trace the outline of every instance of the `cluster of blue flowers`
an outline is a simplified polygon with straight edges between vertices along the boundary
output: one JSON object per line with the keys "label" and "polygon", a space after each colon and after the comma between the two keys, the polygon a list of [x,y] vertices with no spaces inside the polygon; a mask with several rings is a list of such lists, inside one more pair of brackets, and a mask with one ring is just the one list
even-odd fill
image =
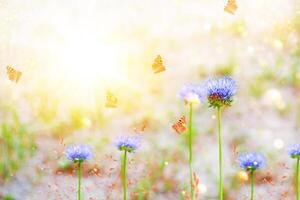
{"label": "cluster of blue flowers", "polygon": [[201,102],[199,101],[203,102],[207,101],[211,107],[213,107],[230,106],[233,100],[233,97],[236,93],[237,89],[236,82],[230,77],[225,76],[227,77],[217,78],[210,78],[203,83],[204,84],[196,85],[186,85],[182,87],[177,96],[181,99],[188,103]]}
{"label": "cluster of blue flowers", "polygon": [[[92,157],[92,147],[88,145],[69,145],[65,150],[65,154],[68,159],[74,162],[82,162],[88,160]],[[127,150],[125,151],[129,152],[132,152],[136,150],[140,145],[140,139],[141,138],[137,137],[121,136],[123,137],[119,137],[115,142],[116,147],[121,151]]]}
{"label": "cluster of blue flowers", "polygon": [[70,160],[74,162],[82,162],[88,160],[92,157],[92,150],[91,146],[87,145],[70,145],[72,146],[68,146],[65,151],[66,157]]}
{"label": "cluster of blue flowers", "polygon": [[206,90],[206,94],[209,105],[214,108],[224,106],[230,106],[233,100],[232,98],[236,93],[237,88],[236,83],[232,78],[228,77],[224,77],[222,78],[211,78],[207,80],[205,86]]}
{"label": "cluster of blue flowers", "polygon": [[[190,103],[190,107],[194,103],[203,102],[203,103],[207,102],[209,105],[209,107],[216,108],[218,109],[218,116],[219,138],[219,158],[220,178],[220,182],[219,193],[220,200],[223,200],[223,192],[222,169],[222,140],[220,126],[221,128],[220,119],[221,114],[220,108],[224,106],[232,106],[233,98],[237,91],[237,86],[235,81],[230,77],[224,76],[226,77],[217,78],[215,77],[207,79],[203,84],[195,85],[186,85],[178,92],[177,96],[186,103]],[[245,170],[250,172],[252,177],[252,187],[251,198],[253,198],[253,175],[254,171],[260,169],[265,166],[266,162],[265,158],[262,154],[258,153],[244,153],[239,156],[238,160],[240,167]],[[288,153],[291,158],[296,158],[299,166],[300,154],[300,145],[294,145],[289,148]],[[193,191],[191,193],[193,196]],[[297,174],[298,177],[298,171]]]}
{"label": "cluster of blue flowers", "polygon": [[194,85],[188,84],[190,85],[184,85],[178,93],[177,95],[179,99],[183,100],[187,103],[199,103],[199,102],[204,100],[204,92],[203,87],[202,87],[198,85]]}
{"label": "cluster of blue flowers", "polygon": [[[69,145],[65,150],[65,154],[67,158],[75,163],[78,163],[78,200],[82,199],[81,198],[81,175],[82,177],[81,170],[82,166],[81,166],[83,162],[89,160],[92,156],[92,150],[91,146],[87,145]],[[120,150],[124,152],[123,169],[124,192],[124,200],[126,200],[126,189],[127,185],[126,180],[126,155],[128,151],[130,153],[135,151],[140,145],[140,137],[135,137],[123,136],[118,138],[115,142],[116,147]]]}
{"label": "cluster of blue flowers", "polygon": [[288,150],[288,153],[291,158],[296,158],[300,159],[300,145],[291,145]]}
{"label": "cluster of blue flowers", "polygon": [[266,161],[264,156],[262,154],[258,153],[244,153],[239,156],[238,160],[241,168],[248,171],[253,171],[262,168],[265,164]]}
{"label": "cluster of blue flowers", "polygon": [[116,147],[121,151],[133,152],[134,151],[140,146],[140,138],[135,136],[134,137],[122,136],[118,138],[115,143]]}
{"label": "cluster of blue flowers", "polygon": [[[233,97],[236,93],[237,89],[236,82],[232,78],[228,77],[224,77],[220,78],[211,78],[206,81],[200,85],[185,85],[179,92],[177,96],[186,103],[191,105],[195,103],[206,102],[208,103],[210,107],[217,108],[219,111],[222,106],[231,106],[233,101]],[[255,153],[243,153],[238,157],[238,161],[241,168],[251,173],[252,177],[252,188],[253,186],[253,175],[254,171],[260,169],[266,165],[266,158],[262,154],[253,152]],[[65,153],[67,158],[72,161],[79,164],[91,158],[92,156],[92,150],[91,146],[85,145],[71,145],[66,148]],[[129,153],[133,152],[140,147],[140,137],[133,136],[133,137],[123,136],[116,139],[115,145],[119,151],[124,151],[124,173],[126,169],[126,153],[129,152]],[[300,159],[300,145],[293,145],[288,149],[288,153],[291,158],[296,158],[298,163]],[[125,178],[124,185],[126,191],[126,180]],[[222,192],[222,183],[221,185],[220,190]],[[223,199],[223,196],[221,195],[220,199]],[[252,190],[252,198],[253,196],[253,188]],[[192,195],[193,195],[193,190],[191,191]],[[126,199],[126,192],[124,198]]]}

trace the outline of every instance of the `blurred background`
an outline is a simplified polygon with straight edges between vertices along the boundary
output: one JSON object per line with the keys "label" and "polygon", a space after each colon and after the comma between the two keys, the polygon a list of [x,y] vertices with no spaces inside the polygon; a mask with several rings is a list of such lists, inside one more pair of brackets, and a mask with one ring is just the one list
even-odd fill
{"label": "blurred background", "polygon": [[[2,200],[76,199],[76,169],[64,156],[65,145],[83,143],[93,145],[94,158],[84,165],[83,193],[86,200],[121,199],[120,153],[113,144],[114,139],[121,135],[142,135],[142,146],[130,158],[128,173],[130,199],[147,200],[184,199],[188,188],[188,154],[186,134],[177,135],[171,127],[181,116],[187,113],[187,107],[175,95],[185,83],[200,83],[212,75],[229,75],[238,81],[238,93],[232,107],[224,109],[223,118],[225,188],[226,200],[236,200],[249,199],[250,190],[248,175],[240,171],[236,159],[238,153],[246,151],[259,151],[268,157],[267,166],[256,175],[256,199],[281,200],[294,200],[293,160],[287,156],[286,147],[291,144],[300,142],[299,128],[300,124],[300,0],[237,0],[238,9],[234,15],[224,12],[225,0],[127,0],[86,0],[54,0],[50,1],[30,0],[0,0],[0,196]],[[199,178],[199,200],[209,200],[218,199],[218,155],[215,111],[204,105],[200,105],[195,109],[194,132],[194,169]],[[157,54],[162,56],[166,71],[155,75],[151,67]],[[23,73],[17,84],[9,80],[6,73],[7,64]],[[105,102],[108,89],[118,98],[118,108],[105,108]]]}

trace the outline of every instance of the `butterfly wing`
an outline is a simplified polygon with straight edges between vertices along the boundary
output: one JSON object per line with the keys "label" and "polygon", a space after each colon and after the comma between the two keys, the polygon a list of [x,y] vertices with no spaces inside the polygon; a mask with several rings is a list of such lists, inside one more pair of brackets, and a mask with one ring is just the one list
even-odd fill
{"label": "butterfly wing", "polygon": [[114,94],[108,91],[107,93],[106,100],[106,107],[112,108],[116,108],[117,106],[118,100],[116,96],[114,96]]}
{"label": "butterfly wing", "polygon": [[172,125],[172,128],[179,134],[180,134],[186,131],[186,120],[185,116],[182,116],[176,123]]}
{"label": "butterfly wing", "polygon": [[11,66],[7,66],[6,69],[7,69],[7,73],[9,80],[17,83],[20,79],[22,74],[22,72],[18,71]]}
{"label": "butterfly wing", "polygon": [[224,11],[230,13],[230,14],[234,14],[238,7],[237,8],[236,0],[228,0],[227,4],[224,9]]}
{"label": "butterfly wing", "polygon": [[165,71],[165,65],[164,67],[162,59],[160,55],[158,55],[155,59],[153,65],[152,64],[152,68],[154,72],[155,73],[159,73]]}

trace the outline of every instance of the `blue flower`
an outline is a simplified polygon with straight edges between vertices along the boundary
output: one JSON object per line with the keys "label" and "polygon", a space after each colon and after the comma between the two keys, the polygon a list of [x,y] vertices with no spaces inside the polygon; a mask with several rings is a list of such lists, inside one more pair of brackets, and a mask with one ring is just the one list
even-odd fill
{"label": "blue flower", "polygon": [[92,147],[88,145],[71,145],[67,147],[66,146],[65,154],[68,159],[74,162],[82,162],[91,158],[92,156]]}
{"label": "blue flower", "polygon": [[224,105],[226,106],[230,106],[233,100],[233,97],[236,93],[237,88],[236,83],[232,78],[225,76],[226,77],[218,78],[210,78],[206,81],[205,86],[205,90],[207,99],[210,106],[216,108],[216,107],[220,107]]}
{"label": "blue flower", "polygon": [[140,138],[138,137],[133,137],[125,136],[121,136],[123,137],[119,137],[115,142],[116,147],[121,151],[126,150],[128,152],[132,152],[136,150],[140,145]]}
{"label": "blue flower", "polygon": [[288,150],[288,153],[291,158],[300,158],[300,145],[291,145]]}
{"label": "blue flower", "polygon": [[200,103],[201,100],[203,100],[205,92],[204,94],[204,92],[203,87],[202,87],[198,85],[194,85],[188,84],[190,85],[184,85],[180,90],[177,95],[179,99],[183,100],[187,103]]}
{"label": "blue flower", "polygon": [[243,169],[251,171],[262,168],[265,164],[265,158],[262,154],[258,153],[243,153],[245,154],[241,154],[238,159],[240,167]]}

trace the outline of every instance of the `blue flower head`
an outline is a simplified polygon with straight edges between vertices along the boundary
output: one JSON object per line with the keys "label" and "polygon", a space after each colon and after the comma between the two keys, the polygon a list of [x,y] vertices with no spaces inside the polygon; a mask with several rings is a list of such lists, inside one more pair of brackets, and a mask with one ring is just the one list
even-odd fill
{"label": "blue flower head", "polygon": [[262,168],[265,164],[265,158],[262,154],[258,153],[243,153],[245,154],[241,154],[238,159],[240,167],[243,169],[250,171],[254,171],[254,170]]}
{"label": "blue flower head", "polygon": [[136,150],[140,145],[140,138],[135,136],[133,137],[125,136],[121,136],[123,137],[119,137],[115,142],[116,147],[121,151],[126,150],[128,152],[132,152]]}
{"label": "blue flower head", "polygon": [[205,90],[207,99],[210,106],[215,108],[217,107],[226,106],[230,106],[233,100],[233,97],[236,93],[237,88],[235,80],[229,77],[225,76],[226,77],[218,78],[210,78],[206,81],[205,86]]}
{"label": "blue flower head", "polygon": [[201,100],[203,100],[204,94],[204,92],[203,87],[197,85],[193,85],[189,84],[190,85],[184,85],[180,90],[177,95],[178,98],[185,101],[185,103],[200,103]]}
{"label": "blue flower head", "polygon": [[300,158],[300,145],[291,145],[288,150],[288,153],[291,158]]}
{"label": "blue flower head", "polygon": [[74,162],[82,162],[87,160],[91,158],[92,156],[92,147],[88,145],[71,145],[67,147],[66,146],[65,153],[66,157],[70,160]]}

